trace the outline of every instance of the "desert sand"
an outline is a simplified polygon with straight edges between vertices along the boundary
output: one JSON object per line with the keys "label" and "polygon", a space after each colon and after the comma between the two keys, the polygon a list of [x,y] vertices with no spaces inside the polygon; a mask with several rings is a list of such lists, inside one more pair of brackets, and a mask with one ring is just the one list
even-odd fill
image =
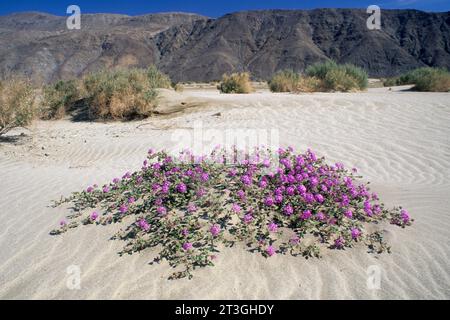
{"label": "desert sand", "polygon": [[[385,88],[371,89],[363,93],[276,94],[261,90],[249,95],[219,94],[216,90],[192,88],[181,93],[163,93],[162,115],[142,121],[105,123],[75,122],[69,119],[36,123],[28,129],[18,129],[11,132],[0,143],[1,190],[0,195],[0,298],[49,299],[111,299],[126,298],[149,299],[390,299],[450,299],[450,93],[414,93],[397,88],[391,91]],[[110,238],[118,226],[82,226],[60,236],[48,235],[69,212],[66,208],[50,208],[51,201],[96,183],[102,184],[127,171],[139,168],[149,148],[174,150],[180,146],[177,136],[180,132],[191,132],[200,121],[205,129],[214,128],[220,132],[230,128],[277,129],[281,146],[293,146],[299,153],[311,148],[332,163],[340,161],[349,167],[356,167],[388,206],[401,205],[408,209],[415,221],[412,227],[403,229],[387,224],[382,226],[392,247],[392,254],[370,255],[362,245],[349,250],[325,250],[320,260],[278,255],[268,259],[239,247],[224,249],[218,256],[215,267],[196,270],[193,279],[167,280],[171,270],[165,261],[156,265],[148,265],[155,253],[150,250],[121,257],[117,254],[125,243]],[[67,267],[79,266],[81,273],[80,289],[69,290]],[[371,289],[367,287],[368,272],[372,266],[381,271],[380,289]],[[211,138],[213,143],[222,143],[220,135]]]}

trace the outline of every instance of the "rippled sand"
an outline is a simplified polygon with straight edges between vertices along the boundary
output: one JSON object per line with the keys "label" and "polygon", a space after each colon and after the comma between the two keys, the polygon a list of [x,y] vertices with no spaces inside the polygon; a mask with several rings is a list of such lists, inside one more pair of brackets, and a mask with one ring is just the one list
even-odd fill
{"label": "rippled sand", "polygon": [[[185,112],[144,121],[124,123],[92,123],[68,121],[38,122],[29,130],[15,130],[9,142],[0,142],[1,191],[0,196],[0,298],[140,298],[189,299],[202,298],[346,299],[350,298],[427,299],[450,299],[450,94],[389,91],[382,89],[370,89],[367,93],[297,95],[260,92],[248,95],[221,95],[212,90],[185,91],[183,97],[205,102]],[[149,147],[175,150],[180,147],[180,134],[191,133],[200,122],[205,130],[215,128],[222,132],[231,129],[277,129],[281,146],[293,145],[299,152],[311,148],[331,161],[340,161],[350,167],[356,166],[388,206],[404,205],[416,220],[412,228],[401,229],[394,226],[384,225],[394,253],[377,256],[367,254],[363,246],[344,251],[326,251],[323,258],[306,260],[298,257],[278,256],[267,259],[238,247],[222,250],[215,267],[196,271],[193,280],[167,281],[170,270],[166,262],[156,265],[148,265],[155,253],[151,250],[129,256],[119,257],[117,253],[122,247],[123,242],[108,240],[118,226],[98,227],[92,226],[80,227],[61,236],[50,236],[49,232],[69,212],[63,208],[49,208],[51,201],[93,183],[103,183],[130,170],[138,169]],[[67,267],[78,265],[81,271],[81,289],[69,290],[66,285],[68,278]],[[374,265],[382,273],[380,290],[367,288],[368,269]],[[223,134],[209,137],[212,143],[223,143]],[[25,136],[14,136],[24,131]]]}

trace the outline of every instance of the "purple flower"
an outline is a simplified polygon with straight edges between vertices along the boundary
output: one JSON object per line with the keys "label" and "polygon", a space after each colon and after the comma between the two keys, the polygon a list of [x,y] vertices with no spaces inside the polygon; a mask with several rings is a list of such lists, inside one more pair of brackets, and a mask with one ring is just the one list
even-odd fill
{"label": "purple flower", "polygon": [[122,177],[122,179],[129,179],[131,177],[131,173],[130,172],[126,172]]}
{"label": "purple flower", "polygon": [[165,215],[167,213],[167,209],[163,206],[161,206],[157,207],[157,210],[156,210],[159,215]]}
{"label": "purple flower", "polygon": [[272,197],[266,197],[265,202],[264,202],[266,206],[272,206],[274,203],[274,201]]}
{"label": "purple flower", "polygon": [[98,218],[98,213],[95,211],[91,213],[90,218],[93,222],[94,221]]}
{"label": "purple flower", "polygon": [[217,236],[219,234],[221,229],[219,225],[217,224],[213,224],[215,225],[211,226],[210,230],[209,230],[213,237]]}
{"label": "purple flower", "polygon": [[120,213],[125,214],[128,210],[128,209],[127,205],[123,204],[119,207],[119,209]]}
{"label": "purple flower", "polygon": [[189,232],[187,228],[184,228],[181,232],[181,233],[185,238],[189,233]]}
{"label": "purple flower", "polygon": [[61,220],[59,224],[61,225],[59,226],[63,226],[62,227],[68,224],[67,223],[65,220]]}
{"label": "purple flower", "polygon": [[275,202],[275,203],[279,204],[280,203],[283,201],[283,196],[281,194],[277,194],[277,196],[276,194],[274,198]]}
{"label": "purple flower", "polygon": [[293,196],[295,193],[295,188],[293,186],[289,186],[286,190],[286,194],[290,196]]}
{"label": "purple flower", "polygon": [[360,230],[356,228],[352,228],[351,231],[351,233],[352,239],[356,239],[361,235],[361,231]]}
{"label": "purple flower", "polygon": [[137,223],[140,228],[144,231],[149,231],[150,227],[150,226],[146,220],[142,218],[143,219],[140,219]]}
{"label": "purple flower", "polygon": [[306,220],[310,218],[312,214],[310,210],[305,210],[301,215],[301,219],[304,220]]}
{"label": "purple flower", "polygon": [[317,177],[311,177],[310,179],[310,183],[312,187],[314,187],[318,185],[319,183],[319,179],[318,181]]}
{"label": "purple flower", "polygon": [[232,211],[236,212],[234,213],[239,213],[241,211],[241,207],[237,204],[235,202],[232,206]]}
{"label": "purple flower", "polygon": [[247,175],[243,175],[241,178],[241,182],[245,185],[250,185],[252,182],[251,178]]}
{"label": "purple flower", "polygon": [[134,203],[135,202],[135,198],[134,197],[130,197],[127,202],[130,204]]}
{"label": "purple flower", "polygon": [[165,194],[169,193],[170,184],[168,183],[164,183],[161,188],[161,192],[164,194]]}
{"label": "purple flower", "polygon": [[286,205],[288,206],[285,206],[283,210],[285,215],[289,216],[293,214],[293,207],[290,205]]}
{"label": "purple flower", "polygon": [[91,186],[89,186],[86,190],[87,193],[90,193],[94,191],[94,188]]}
{"label": "purple flower", "polygon": [[313,195],[314,194],[308,193],[307,193],[304,198],[307,203],[313,203],[315,199]]}
{"label": "purple flower", "polygon": [[302,194],[306,193],[307,190],[305,186],[303,185],[299,185],[297,188],[297,189],[300,194]]}
{"label": "purple flower", "polygon": [[113,181],[114,184],[118,184],[120,181],[120,179],[118,178],[114,178]]}
{"label": "purple flower", "polygon": [[242,200],[244,200],[246,196],[244,191],[242,190],[238,190],[237,193],[238,197]]}
{"label": "purple flower", "polygon": [[296,235],[295,235],[291,237],[289,241],[292,245],[295,245],[299,243],[300,242],[300,238]]}
{"label": "purple flower", "polygon": [[201,181],[205,182],[208,181],[209,177],[208,173],[202,173],[201,176]]}
{"label": "purple flower", "polygon": [[259,183],[259,187],[263,189],[267,187],[267,181],[265,180],[261,180]]}
{"label": "purple flower", "polygon": [[196,212],[198,209],[196,205],[192,203],[189,203],[187,207],[188,212],[191,213]]}
{"label": "purple flower", "polygon": [[154,153],[155,152],[153,148],[150,148],[148,151],[149,156],[150,155],[153,155]]}
{"label": "purple flower", "polygon": [[404,223],[408,223],[410,219],[410,217],[408,211],[404,209],[403,208],[400,212],[401,219],[402,219]]}
{"label": "purple flower", "polygon": [[203,197],[206,193],[205,189],[201,188],[196,192],[196,196],[199,198]]}
{"label": "purple flower", "polygon": [[320,203],[323,203],[324,199],[322,195],[320,194],[316,194],[315,196],[315,200]]}
{"label": "purple flower", "polygon": [[248,213],[249,214],[245,214],[243,219],[244,223],[249,224],[252,220],[253,222],[253,218],[252,214]]}
{"label": "purple flower", "polygon": [[353,217],[353,213],[351,209],[349,209],[345,211],[344,214],[347,218],[351,219]]}
{"label": "purple flower", "polygon": [[237,169],[236,168],[232,168],[228,173],[229,176],[232,177],[236,176],[237,172]]}
{"label": "purple flower", "polygon": [[344,239],[341,237],[337,238],[334,242],[334,246],[339,249],[343,248],[344,244]]}
{"label": "purple flower", "polygon": [[182,246],[185,251],[188,251],[192,249],[193,247],[192,243],[188,242],[187,242],[182,245],[184,246]]}
{"label": "purple flower", "polygon": [[266,252],[269,257],[273,256],[276,252],[276,251],[273,246],[269,246],[266,248]]}
{"label": "purple flower", "polygon": [[308,150],[308,151],[311,161],[316,161],[317,159],[317,158],[314,152],[309,149]]}
{"label": "purple flower", "polygon": [[318,212],[316,215],[316,219],[320,221],[321,221],[325,220],[325,216],[323,212]]}
{"label": "purple flower", "polygon": [[180,183],[176,186],[176,190],[180,193],[185,193],[187,192],[187,188],[185,184],[184,183]]}
{"label": "purple flower", "polygon": [[108,186],[104,186],[102,190],[103,192],[104,193],[108,193],[110,190]]}
{"label": "purple flower", "polygon": [[272,222],[270,222],[268,226],[268,228],[269,232],[273,232],[274,233],[278,231],[278,225],[276,223]]}

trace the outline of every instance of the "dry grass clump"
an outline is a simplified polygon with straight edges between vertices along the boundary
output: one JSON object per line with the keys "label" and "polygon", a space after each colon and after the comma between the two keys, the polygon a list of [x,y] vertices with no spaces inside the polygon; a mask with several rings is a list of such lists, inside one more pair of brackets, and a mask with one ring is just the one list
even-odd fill
{"label": "dry grass clump", "polygon": [[82,94],[80,91],[80,83],[75,80],[69,80],[67,81],[61,80],[52,85],[45,86],[43,89],[43,98],[40,107],[39,113],[40,118],[45,120],[54,119],[60,119],[65,116],[66,112],[72,107],[75,102],[82,98]]}
{"label": "dry grass clump", "polygon": [[349,64],[340,65],[332,61],[327,61],[327,62],[315,64],[306,69],[306,77],[313,77],[320,80],[317,91],[341,91],[345,92],[363,90],[367,88],[368,84],[368,75],[364,70],[356,66]]}
{"label": "dry grass clump", "polygon": [[7,133],[10,130],[16,127],[25,127],[31,123],[35,115],[35,93],[30,83],[22,79],[16,78],[12,78],[0,82],[0,135]]}
{"label": "dry grass clump", "polygon": [[142,118],[150,116],[153,112],[156,106],[157,93],[156,88],[169,88],[171,84],[170,79],[161,73],[154,66],[146,70],[136,69],[125,70],[103,71],[89,75],[83,80],[84,88],[86,92],[85,100],[87,104],[88,108],[89,117],[93,119],[105,119],[120,120]]}
{"label": "dry grass clump", "polygon": [[158,70],[156,66],[152,65],[151,66],[146,69],[148,70],[145,70],[146,75],[148,78],[149,85],[153,88],[170,88],[172,84],[170,77]]}
{"label": "dry grass clump", "polygon": [[104,70],[90,74],[80,81],[76,80],[60,81],[43,88],[43,98],[40,104],[40,117],[45,120],[62,118],[68,111],[81,106],[86,107],[88,119],[119,120],[142,118],[150,116],[156,105],[156,99],[157,95],[156,88],[171,88],[171,78],[160,72],[155,66],[151,66],[145,69]]}
{"label": "dry grass clump", "polygon": [[295,91],[298,92],[310,93],[315,92],[326,91],[322,88],[323,84],[321,80],[315,77],[301,77],[299,81]]}
{"label": "dry grass clump", "polygon": [[276,73],[268,82],[269,87],[272,92],[291,92],[296,91],[299,85],[301,78],[300,74],[296,73],[291,70],[284,70]]}
{"label": "dry grass clump", "polygon": [[364,90],[368,85],[368,76],[366,72],[360,68],[349,64],[339,65],[332,61],[315,64],[307,68],[304,76],[290,70],[286,70],[276,73],[268,83],[271,92],[328,92],[339,91],[344,92]]}
{"label": "dry grass clump", "polygon": [[254,91],[250,81],[250,74],[246,72],[241,73],[234,73],[230,75],[223,75],[221,83],[217,86],[221,93],[250,93]]}
{"label": "dry grass clump", "polygon": [[423,67],[425,68],[419,68],[411,71],[398,77],[390,78],[383,81],[384,86],[409,85],[414,85],[413,90],[427,92],[450,92],[450,73],[447,69],[439,68]]}

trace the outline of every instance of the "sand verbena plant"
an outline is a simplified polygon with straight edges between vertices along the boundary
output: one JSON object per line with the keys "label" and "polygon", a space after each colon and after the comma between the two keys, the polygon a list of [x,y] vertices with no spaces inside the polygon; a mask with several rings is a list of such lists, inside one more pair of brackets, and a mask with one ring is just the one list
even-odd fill
{"label": "sand verbena plant", "polygon": [[209,155],[197,156],[187,149],[176,158],[163,151],[149,150],[147,158],[139,171],[126,173],[101,186],[94,184],[59,201],[55,205],[70,204],[74,211],[68,220],[61,221],[58,229],[53,230],[51,234],[60,234],[81,224],[107,225],[118,222],[124,227],[114,237],[123,240],[127,243],[121,254],[131,253],[151,248],[159,252],[153,263],[165,260],[175,269],[170,278],[192,277],[192,271],[198,267],[212,266],[220,253],[220,248],[237,244],[251,252],[258,252],[268,258],[278,254],[300,255],[307,258],[318,257],[325,248],[341,250],[364,244],[374,253],[390,252],[390,248],[383,239],[383,221],[403,227],[410,225],[412,221],[407,211],[401,207],[387,208],[362,180],[355,169],[348,170],[340,163],[331,165],[310,150],[302,154],[295,153],[293,148],[281,149],[275,155],[271,150],[260,148],[248,153],[235,149],[229,150],[217,148]]}

